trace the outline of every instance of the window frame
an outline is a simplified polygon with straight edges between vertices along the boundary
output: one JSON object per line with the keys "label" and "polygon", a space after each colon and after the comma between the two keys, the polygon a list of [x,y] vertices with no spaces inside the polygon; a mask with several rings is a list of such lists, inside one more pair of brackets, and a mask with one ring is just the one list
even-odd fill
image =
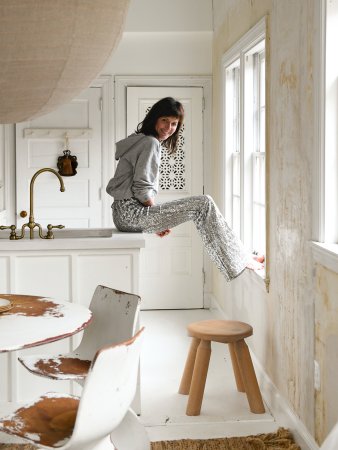
{"label": "window frame", "polygon": [[[222,205],[223,213],[232,225],[232,188],[233,182],[232,175],[231,162],[228,157],[233,152],[227,151],[228,141],[226,122],[228,118],[226,113],[227,101],[226,83],[227,69],[241,60],[264,41],[265,61],[265,183],[264,187],[265,199],[265,273],[259,272],[260,278],[264,278],[267,291],[269,287],[268,262],[269,239],[268,232],[268,191],[266,187],[268,182],[267,171],[268,161],[267,117],[267,61],[268,57],[267,40],[267,17],[264,17],[240,39],[223,55],[221,63],[222,97],[222,116],[223,121],[221,141],[222,143],[222,190],[223,200]],[[254,152],[248,152],[244,153],[243,150],[248,147],[248,143],[244,140],[249,138],[244,135],[244,129],[243,124],[245,120],[244,100],[243,95],[240,99],[241,104],[240,108],[241,120],[240,139],[242,143],[242,154],[241,171],[243,171],[244,165],[250,164],[251,168],[247,171],[245,178],[241,172],[241,193],[244,197],[241,203],[241,217],[249,214],[249,220],[252,225],[253,203],[253,175],[252,164],[254,156]],[[253,232],[253,227],[244,227],[244,220],[241,220],[240,233],[241,238],[248,249],[252,242]],[[247,69],[242,62],[240,65],[240,74],[241,92],[243,92],[245,85],[245,78]],[[252,134],[250,134],[250,146],[252,146]],[[243,158],[250,158],[249,162]]]}
{"label": "window frame", "polygon": [[[330,182],[328,168],[332,167],[332,157],[338,159],[338,144],[333,150],[329,142],[329,135],[332,129],[325,118],[332,115],[332,107],[335,107],[335,119],[338,119],[338,106],[336,100],[334,106],[328,99],[327,85],[328,77],[326,62],[328,57],[327,52],[328,13],[327,0],[319,0],[315,6],[315,21],[317,25],[314,37],[314,57],[315,61],[314,82],[314,136],[313,159],[313,191],[312,241],[311,245],[315,261],[338,274],[338,209],[331,197],[328,187]],[[332,209],[336,210],[333,222],[329,215]],[[337,186],[338,180],[338,170],[334,182]]]}

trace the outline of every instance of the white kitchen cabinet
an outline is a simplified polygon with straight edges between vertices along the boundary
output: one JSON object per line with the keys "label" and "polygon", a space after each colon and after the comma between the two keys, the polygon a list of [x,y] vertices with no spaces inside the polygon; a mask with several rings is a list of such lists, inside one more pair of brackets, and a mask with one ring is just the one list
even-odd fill
{"label": "white kitchen cabinet", "polygon": [[[5,239],[0,239],[0,293],[38,295],[82,304],[88,307],[96,286],[100,284],[131,293],[139,294],[139,258],[140,250],[144,245],[144,240],[141,234],[113,232],[112,237],[82,238],[63,238],[57,237],[53,240],[27,239],[12,241]],[[73,349],[78,343],[81,337],[81,332],[71,338],[46,345],[0,355],[0,377],[1,381],[0,396],[0,402],[17,402],[26,401],[47,391],[73,392],[70,382],[62,382],[45,379],[31,374],[18,363],[17,357],[24,352],[31,353],[50,353],[67,352]]]}

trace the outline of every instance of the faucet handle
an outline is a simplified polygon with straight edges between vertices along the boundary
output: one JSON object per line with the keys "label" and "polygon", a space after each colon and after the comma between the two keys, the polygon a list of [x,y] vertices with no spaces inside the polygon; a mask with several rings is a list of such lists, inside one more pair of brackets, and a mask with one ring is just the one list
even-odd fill
{"label": "faucet handle", "polygon": [[16,227],[15,225],[11,225],[9,226],[0,226],[0,230],[3,230],[10,229],[11,231],[9,238],[11,240],[16,240],[20,238],[16,235]]}
{"label": "faucet handle", "polygon": [[54,235],[52,231],[53,228],[62,229],[66,227],[63,225],[56,225],[48,224],[47,227],[47,233],[45,237],[47,239],[54,239]]}
{"label": "faucet handle", "polygon": [[54,228],[62,229],[66,227],[63,225],[56,225],[48,224],[47,227],[48,230],[50,230]]}

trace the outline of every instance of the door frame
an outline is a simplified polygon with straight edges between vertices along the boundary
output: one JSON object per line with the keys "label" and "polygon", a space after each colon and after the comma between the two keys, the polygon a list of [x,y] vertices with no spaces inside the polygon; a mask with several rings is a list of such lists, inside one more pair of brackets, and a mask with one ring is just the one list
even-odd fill
{"label": "door frame", "polygon": [[0,213],[0,225],[9,225],[16,224],[16,217],[15,213],[16,209],[16,188],[15,165],[15,128],[13,124],[3,124],[1,127],[0,138],[1,136],[1,151],[3,152],[4,168],[4,176],[2,181],[5,192],[4,205],[4,209]]}
{"label": "door frame", "polygon": [[[138,76],[116,75],[114,78],[114,99],[115,103],[114,114],[114,143],[126,136],[126,124],[127,87],[202,87],[204,100],[203,109],[203,179],[204,192],[208,193],[212,192],[212,168],[213,164],[212,141],[212,76]],[[204,308],[209,308],[211,303],[212,295],[212,267],[209,257],[204,253],[203,262],[205,278],[204,285],[203,299]]]}
{"label": "door frame", "polygon": [[105,188],[108,183],[111,176],[110,168],[113,163],[114,142],[113,137],[113,80],[111,75],[102,75],[93,81],[88,88],[101,88],[101,170],[102,176],[101,195],[101,213],[102,227],[111,227],[111,202],[107,195],[105,195]]}

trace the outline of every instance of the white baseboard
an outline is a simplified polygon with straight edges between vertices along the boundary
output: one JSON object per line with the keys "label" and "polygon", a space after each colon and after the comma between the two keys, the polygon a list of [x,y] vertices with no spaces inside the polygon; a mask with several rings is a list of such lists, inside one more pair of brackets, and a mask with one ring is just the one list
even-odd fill
{"label": "white baseboard", "polygon": [[[278,424],[279,425],[290,430],[294,436],[295,440],[302,450],[319,450],[319,447],[310,433],[303,423],[294,411],[286,399],[282,396],[277,388],[273,383],[256,357],[254,353],[250,349],[250,351],[263,398],[272,415]],[[218,303],[213,295],[209,294],[210,302],[210,309],[214,310],[217,314],[225,320],[229,319]]]}

